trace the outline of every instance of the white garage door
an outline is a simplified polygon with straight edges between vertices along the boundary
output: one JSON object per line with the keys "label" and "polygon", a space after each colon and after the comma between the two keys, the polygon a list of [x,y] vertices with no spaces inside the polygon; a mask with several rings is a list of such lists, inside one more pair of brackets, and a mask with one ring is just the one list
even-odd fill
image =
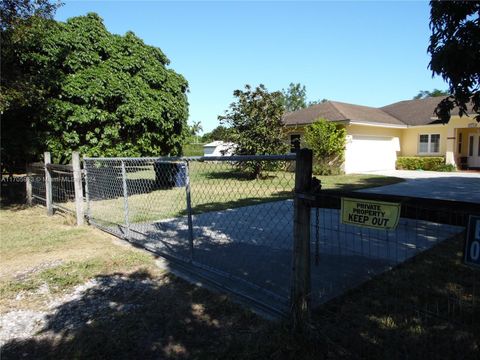
{"label": "white garage door", "polygon": [[347,138],[347,143],[345,155],[345,173],[353,173],[369,171],[388,170],[394,170],[397,156],[395,151],[400,150],[398,138],[388,137],[364,136],[358,136],[354,135]]}

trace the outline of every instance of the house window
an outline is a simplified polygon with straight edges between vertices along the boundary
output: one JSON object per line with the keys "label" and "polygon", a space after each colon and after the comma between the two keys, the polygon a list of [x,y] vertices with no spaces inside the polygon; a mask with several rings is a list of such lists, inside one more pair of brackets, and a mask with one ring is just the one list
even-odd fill
{"label": "house window", "polygon": [[473,156],[474,146],[474,136],[470,136],[469,139],[469,145],[468,156]]}
{"label": "house window", "polygon": [[438,154],[440,151],[440,134],[420,134],[419,141],[419,154]]}
{"label": "house window", "polygon": [[463,135],[464,134],[460,133],[458,135],[458,152],[460,155],[462,151],[462,147]]}
{"label": "house window", "polygon": [[300,135],[291,135],[290,138],[291,147],[291,151],[292,153],[298,151],[300,148]]}

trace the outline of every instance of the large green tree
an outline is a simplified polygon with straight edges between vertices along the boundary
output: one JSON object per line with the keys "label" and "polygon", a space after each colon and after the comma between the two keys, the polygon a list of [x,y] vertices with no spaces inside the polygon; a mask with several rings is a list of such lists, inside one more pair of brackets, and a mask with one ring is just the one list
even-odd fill
{"label": "large green tree", "polygon": [[53,66],[49,66],[43,58],[37,56],[44,40],[47,31],[54,22],[52,19],[58,4],[47,0],[5,0],[0,3],[1,27],[0,25],[1,48],[0,104],[1,124],[1,149],[2,173],[5,168],[11,173],[25,165],[25,161],[30,161],[35,158],[31,155],[39,152],[42,147],[42,138],[39,133],[41,126],[41,120],[45,114],[47,90],[53,86],[59,77],[59,71]]}
{"label": "large green tree", "polygon": [[[183,77],[167,67],[169,61],[160,49],[146,45],[131,32],[121,36],[109,33],[97,14],[71,18],[65,24],[50,20],[38,24],[43,29],[40,41],[33,40],[28,28],[18,42],[20,50],[4,49],[13,52],[12,61],[5,66],[2,62],[2,73],[8,72],[9,67],[22,66],[22,75],[31,78],[34,83],[38,83],[41,90],[36,96],[30,96],[35,102],[17,103],[13,106],[4,100],[2,107],[2,151],[12,158],[16,158],[15,145],[26,144],[24,153],[37,154],[44,150],[50,150],[57,161],[68,161],[71,150],[78,150],[83,154],[91,156],[114,156],[179,155],[184,138],[188,135],[188,106],[186,94],[189,85]],[[32,136],[27,140],[18,137],[18,131],[10,130],[27,127]],[[12,136],[4,147],[5,133]]]}
{"label": "large green tree", "polygon": [[448,83],[450,96],[443,100],[439,105],[436,111],[438,116],[444,121],[448,121],[452,109],[457,105],[462,116],[469,112],[469,102],[471,101],[474,113],[478,114],[476,121],[480,121],[480,1],[431,1],[430,26],[432,32],[428,51],[431,55],[431,60],[429,66],[434,75],[440,75]]}
{"label": "large green tree", "polygon": [[[233,94],[237,101],[232,103],[224,116],[219,116],[220,122],[230,126],[232,131],[231,138],[236,145],[235,154],[240,155],[260,155],[286,153],[289,147],[284,140],[284,124],[282,120],[284,109],[281,92],[269,92],[263,84],[254,89],[249,85],[245,85],[244,90],[235,90]],[[266,164],[259,162],[253,162],[251,163],[246,163],[246,170],[254,177],[259,177]]]}

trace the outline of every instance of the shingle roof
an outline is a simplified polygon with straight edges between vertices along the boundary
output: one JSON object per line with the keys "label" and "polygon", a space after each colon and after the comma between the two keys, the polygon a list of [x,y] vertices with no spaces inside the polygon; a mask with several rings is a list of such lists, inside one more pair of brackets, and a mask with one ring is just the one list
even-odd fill
{"label": "shingle roof", "polygon": [[[424,99],[402,101],[379,108],[363,106],[334,101],[329,101],[296,111],[285,114],[283,119],[286,125],[296,125],[309,124],[321,117],[331,121],[352,121],[378,123],[396,125],[424,125],[438,123],[434,111],[436,107],[445,97],[433,97]],[[451,111],[451,115],[458,115],[458,109],[457,108]]]}
{"label": "shingle roof", "polygon": [[338,109],[340,113],[344,115],[346,119],[351,120],[363,122],[370,122],[391,124],[400,125],[404,125],[402,122],[393,116],[385,112],[380,109],[371,107],[364,106],[332,101],[332,105]]}
{"label": "shingle roof", "polygon": [[284,123],[288,125],[305,124],[311,123],[318,118],[321,117],[325,118],[331,121],[336,121],[347,120],[347,118],[336,109],[333,105],[331,101],[315,105],[293,112],[288,113],[284,115]]}
{"label": "shingle roof", "polygon": [[[433,97],[422,99],[401,101],[379,108],[400,120],[407,125],[425,125],[437,122],[435,113],[435,109],[440,102],[447,97],[443,96],[444,97]],[[458,115],[458,108],[456,108],[451,111],[451,115]]]}

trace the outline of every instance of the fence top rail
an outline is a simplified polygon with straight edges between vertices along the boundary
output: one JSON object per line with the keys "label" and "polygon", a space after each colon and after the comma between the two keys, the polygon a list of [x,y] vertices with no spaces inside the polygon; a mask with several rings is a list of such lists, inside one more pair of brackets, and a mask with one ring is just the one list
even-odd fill
{"label": "fence top rail", "polygon": [[88,161],[133,161],[137,160],[150,161],[198,161],[202,162],[211,161],[224,161],[229,162],[252,161],[281,161],[296,160],[296,156],[295,152],[290,154],[278,155],[244,155],[222,156],[203,156],[181,157],[83,157],[83,160]]}
{"label": "fence top rail", "polygon": [[54,164],[51,163],[46,165],[46,167],[50,170],[54,171],[71,172],[73,171],[73,169],[72,165],[68,165]]}

